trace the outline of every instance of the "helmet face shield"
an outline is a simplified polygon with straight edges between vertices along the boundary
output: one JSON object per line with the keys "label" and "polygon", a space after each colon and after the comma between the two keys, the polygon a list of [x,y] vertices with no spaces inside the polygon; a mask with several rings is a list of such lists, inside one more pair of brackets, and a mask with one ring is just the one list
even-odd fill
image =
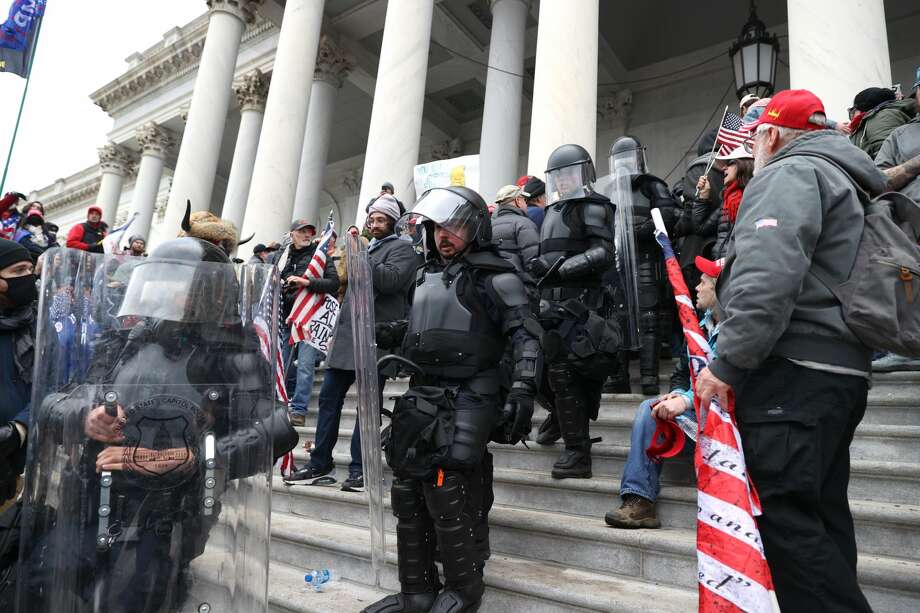
{"label": "helmet face shield", "polygon": [[645,149],[641,147],[627,149],[613,153],[609,158],[610,170],[612,175],[622,174],[637,175],[647,173],[647,163],[645,153]]}
{"label": "helmet face shield", "polygon": [[[482,212],[465,198],[449,190],[434,188],[423,194],[412,211],[402,216],[397,223],[395,230],[399,236],[408,236],[417,241],[419,233],[433,234],[436,226],[449,233],[467,245],[474,240],[483,221]],[[427,244],[428,240],[422,241]]]}
{"label": "helmet face shield", "polygon": [[547,205],[560,201],[585,197],[592,192],[593,170],[589,163],[582,163],[546,171],[546,183]]}
{"label": "helmet face shield", "polygon": [[231,323],[239,317],[236,302],[238,290],[231,266],[223,264],[172,260],[150,260],[137,264],[131,271],[124,298],[117,313],[118,317],[135,316],[182,323]]}

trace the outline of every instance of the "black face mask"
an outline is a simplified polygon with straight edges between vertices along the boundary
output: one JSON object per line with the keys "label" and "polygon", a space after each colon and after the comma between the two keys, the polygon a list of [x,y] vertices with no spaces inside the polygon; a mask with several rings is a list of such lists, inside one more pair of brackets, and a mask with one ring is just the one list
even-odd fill
{"label": "black face mask", "polygon": [[8,288],[5,294],[8,300],[16,306],[23,306],[33,303],[38,297],[38,292],[36,286],[36,278],[34,274],[29,274],[24,276],[11,278],[2,277],[7,284]]}

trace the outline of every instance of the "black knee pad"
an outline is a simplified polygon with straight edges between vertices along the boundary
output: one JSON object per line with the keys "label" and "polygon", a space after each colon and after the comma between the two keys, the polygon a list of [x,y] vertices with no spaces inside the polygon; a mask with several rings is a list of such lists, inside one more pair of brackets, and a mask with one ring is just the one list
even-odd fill
{"label": "black knee pad", "polygon": [[557,394],[564,393],[575,384],[575,374],[574,367],[568,364],[562,363],[548,365],[547,372],[547,379],[551,390]]}
{"label": "black knee pad", "polygon": [[400,479],[395,479],[392,484],[391,489],[391,505],[394,516],[400,519],[410,519],[424,512],[425,504],[421,482],[416,480]]}
{"label": "black knee pad", "polygon": [[443,473],[443,480],[424,483],[425,501],[430,515],[435,521],[454,520],[462,516],[468,501],[469,488],[467,475],[457,471],[448,471]]}

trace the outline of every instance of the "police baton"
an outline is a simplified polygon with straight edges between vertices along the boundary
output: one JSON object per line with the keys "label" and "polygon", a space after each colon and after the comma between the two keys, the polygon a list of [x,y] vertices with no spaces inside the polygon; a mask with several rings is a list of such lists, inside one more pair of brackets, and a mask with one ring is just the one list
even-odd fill
{"label": "police baton", "polygon": [[560,256],[553,264],[549,269],[540,279],[536,284],[537,288],[541,289],[544,283],[554,275],[556,274],[561,266],[566,260],[566,256]]}

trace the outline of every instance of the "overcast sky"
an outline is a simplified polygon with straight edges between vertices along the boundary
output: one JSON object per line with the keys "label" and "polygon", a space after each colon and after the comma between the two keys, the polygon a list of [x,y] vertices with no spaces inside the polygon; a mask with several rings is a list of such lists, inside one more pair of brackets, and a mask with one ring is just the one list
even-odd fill
{"label": "overcast sky", "polygon": [[[29,91],[9,174],[4,191],[16,190],[26,194],[98,162],[96,149],[104,143],[113,120],[89,100],[89,94],[123,73],[127,66],[124,59],[133,53],[148,48],[162,39],[162,35],[174,26],[182,26],[207,10],[205,0],[49,0],[43,24]],[[0,175],[5,164],[25,80],[15,75],[0,72]],[[12,0],[0,0],[0,19],[5,20]]]}

